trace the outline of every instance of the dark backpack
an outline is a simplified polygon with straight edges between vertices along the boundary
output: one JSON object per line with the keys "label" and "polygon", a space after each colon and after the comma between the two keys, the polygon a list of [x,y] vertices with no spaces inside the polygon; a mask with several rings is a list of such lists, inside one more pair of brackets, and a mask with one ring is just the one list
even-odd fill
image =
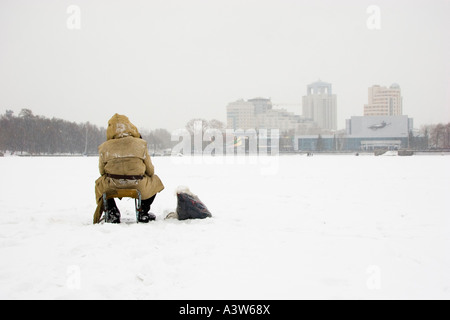
{"label": "dark backpack", "polygon": [[177,210],[178,218],[179,220],[196,219],[204,219],[212,216],[212,215],[207,208],[198,197],[184,192],[177,193],[177,198],[178,202],[176,212]]}

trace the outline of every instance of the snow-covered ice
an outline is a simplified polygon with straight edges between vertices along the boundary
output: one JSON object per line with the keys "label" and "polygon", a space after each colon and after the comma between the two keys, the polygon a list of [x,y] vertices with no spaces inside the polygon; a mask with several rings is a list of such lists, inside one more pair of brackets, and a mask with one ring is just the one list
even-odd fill
{"label": "snow-covered ice", "polygon": [[[92,225],[92,216],[95,209],[94,182],[98,178],[97,158],[75,157],[0,157],[0,299],[301,299],[305,298],[338,299],[450,299],[450,204],[449,200],[450,156],[385,157],[363,156],[324,156],[316,155],[249,158],[153,158],[156,170],[167,188],[156,197],[152,209],[158,220],[147,225],[134,223],[133,201],[129,200],[118,201],[124,223],[117,225]],[[207,205],[213,215],[212,219],[187,221],[163,220],[165,214],[176,207],[175,191],[179,185],[187,186]]]}

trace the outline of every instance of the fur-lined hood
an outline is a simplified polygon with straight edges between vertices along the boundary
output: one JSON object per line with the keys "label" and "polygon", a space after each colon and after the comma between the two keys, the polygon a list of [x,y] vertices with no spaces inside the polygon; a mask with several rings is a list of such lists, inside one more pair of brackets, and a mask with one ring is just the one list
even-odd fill
{"label": "fur-lined hood", "polygon": [[125,137],[132,136],[136,138],[140,138],[140,134],[138,130],[130,121],[127,116],[116,114],[108,121],[107,136],[107,140],[124,138]]}

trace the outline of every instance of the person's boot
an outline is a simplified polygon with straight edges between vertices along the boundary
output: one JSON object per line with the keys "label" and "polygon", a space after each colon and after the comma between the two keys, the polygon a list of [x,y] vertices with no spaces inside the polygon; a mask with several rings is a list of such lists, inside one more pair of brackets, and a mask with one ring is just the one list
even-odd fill
{"label": "person's boot", "polygon": [[153,213],[149,212],[145,213],[147,212],[140,211],[138,215],[138,222],[143,223],[147,223],[156,219],[156,217]]}
{"label": "person's boot", "polygon": [[120,223],[120,216],[121,218],[120,212],[115,203],[114,199],[109,199],[108,202],[108,209],[106,213],[105,214],[105,222],[108,223],[112,223],[116,224]]}
{"label": "person's boot", "polygon": [[152,196],[154,197],[142,201],[141,207],[140,211],[138,215],[138,222],[144,223],[148,223],[149,221],[153,221],[157,218],[156,217],[153,213],[150,212],[151,203],[152,204],[155,198],[155,196]]}

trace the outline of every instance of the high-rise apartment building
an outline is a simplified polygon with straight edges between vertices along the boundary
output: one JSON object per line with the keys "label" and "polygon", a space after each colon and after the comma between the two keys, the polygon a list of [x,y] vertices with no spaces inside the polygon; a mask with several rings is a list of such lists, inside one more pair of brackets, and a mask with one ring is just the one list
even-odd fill
{"label": "high-rise apartment building", "polygon": [[312,83],[307,86],[307,95],[303,97],[303,117],[308,118],[317,123],[317,124],[321,129],[330,130],[337,130],[337,99],[335,94],[332,94],[332,84],[324,82],[320,81]]}
{"label": "high-rise apartment building", "polygon": [[402,107],[402,99],[400,87],[399,85],[394,83],[389,88],[376,85],[368,88],[368,104],[364,105],[364,116],[391,116],[402,115],[403,112]]}

